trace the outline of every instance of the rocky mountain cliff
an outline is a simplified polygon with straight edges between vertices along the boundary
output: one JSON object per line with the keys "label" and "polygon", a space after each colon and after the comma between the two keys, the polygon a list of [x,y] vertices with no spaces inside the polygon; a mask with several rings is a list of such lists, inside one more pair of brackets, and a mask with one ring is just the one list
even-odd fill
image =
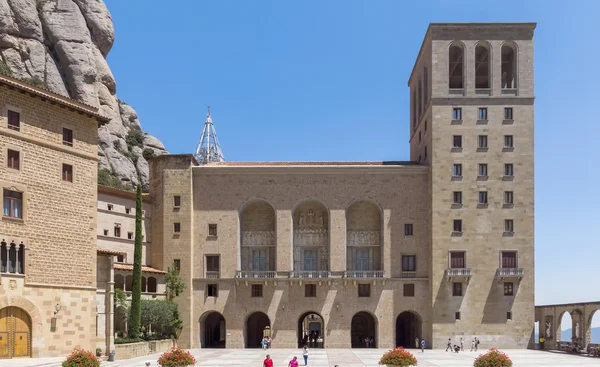
{"label": "rocky mountain cliff", "polygon": [[166,153],[165,146],[156,138],[143,132],[135,110],[130,106],[117,98],[115,80],[105,58],[113,45],[114,29],[110,13],[102,0],[0,0],[0,72],[6,73],[99,108],[100,112],[111,119],[110,123],[99,129],[99,158],[100,178],[116,186],[123,185],[131,187],[141,181],[146,188],[148,183],[148,157]]}

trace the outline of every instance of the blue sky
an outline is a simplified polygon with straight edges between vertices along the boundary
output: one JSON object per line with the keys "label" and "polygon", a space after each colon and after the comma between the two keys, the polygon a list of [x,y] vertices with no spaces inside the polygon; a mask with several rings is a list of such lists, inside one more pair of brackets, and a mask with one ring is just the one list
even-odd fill
{"label": "blue sky", "polygon": [[[570,7],[559,1],[341,1],[177,1],[177,6],[164,6],[155,1],[127,0],[105,0],[115,22],[116,42],[107,59],[117,80],[118,96],[136,108],[145,131],[158,136],[171,153],[192,153],[197,143],[208,104],[212,105],[212,116],[227,161],[284,160],[408,160],[409,93],[406,83],[429,22],[537,21],[535,40],[536,148],[536,304],[600,300],[600,238],[598,150],[599,121],[593,111],[599,105],[598,43],[597,16],[600,12],[600,3],[576,1]],[[595,324],[600,325],[600,316],[595,316]]]}

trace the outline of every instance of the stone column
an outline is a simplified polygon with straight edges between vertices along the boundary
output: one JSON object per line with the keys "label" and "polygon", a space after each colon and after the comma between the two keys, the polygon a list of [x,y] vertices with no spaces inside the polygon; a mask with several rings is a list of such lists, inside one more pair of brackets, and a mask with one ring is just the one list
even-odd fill
{"label": "stone column", "polygon": [[342,272],[346,270],[346,225],[345,210],[330,210],[329,246],[330,244],[330,271],[335,272]]}
{"label": "stone column", "polygon": [[288,272],[292,270],[293,258],[292,254],[293,252],[293,233],[292,214],[290,210],[286,209],[287,210],[276,210],[276,271],[281,272]]}
{"label": "stone column", "polygon": [[106,324],[105,328],[106,352],[107,355],[115,349],[114,340],[114,292],[115,294],[114,285],[114,256],[107,257],[109,263],[108,274],[108,279],[106,287],[105,308],[105,320]]}
{"label": "stone column", "polygon": [[383,210],[383,215],[382,222],[383,220],[382,237],[382,249],[381,253],[382,259],[382,268],[384,271],[385,277],[392,277],[392,271],[391,244],[391,227],[389,223],[391,215],[391,211],[388,209]]}

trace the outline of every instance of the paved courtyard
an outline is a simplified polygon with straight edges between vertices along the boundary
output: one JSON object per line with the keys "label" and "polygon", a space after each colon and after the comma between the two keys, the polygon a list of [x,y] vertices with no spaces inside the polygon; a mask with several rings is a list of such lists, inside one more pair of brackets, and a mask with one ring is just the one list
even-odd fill
{"label": "paved courtyard", "polygon": [[[309,367],[326,367],[338,365],[342,367],[377,367],[380,356],[387,350],[381,349],[335,349],[319,350],[311,349],[309,359]],[[195,366],[202,367],[243,367],[247,366],[262,367],[262,362],[265,354],[262,350],[244,349],[215,349],[211,350],[191,350],[198,362]],[[505,352],[512,358],[514,367],[546,366],[575,367],[600,366],[600,358],[594,358],[557,353],[526,350],[506,350]],[[426,350],[424,354],[419,351],[413,351],[419,362],[419,367],[469,367],[473,365],[473,360],[480,353],[472,352],[465,352],[457,354],[440,350]],[[39,359],[0,360],[0,367],[60,367],[62,358],[41,358]],[[158,354],[150,356],[115,362],[103,362],[101,367],[144,367],[146,361],[152,361],[151,366],[157,367]],[[287,367],[288,361],[295,355],[302,359],[301,350],[281,349],[273,349],[269,351],[274,361],[274,367]]]}

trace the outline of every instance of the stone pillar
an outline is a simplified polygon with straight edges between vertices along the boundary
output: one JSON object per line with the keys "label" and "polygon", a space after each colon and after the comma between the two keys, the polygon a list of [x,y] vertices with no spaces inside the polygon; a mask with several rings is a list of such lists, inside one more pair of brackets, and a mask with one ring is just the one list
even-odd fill
{"label": "stone pillar", "polygon": [[330,247],[330,271],[335,272],[342,272],[346,270],[346,225],[345,210],[341,210],[331,210],[330,213],[329,243]]}
{"label": "stone pillar", "polygon": [[109,263],[108,272],[108,279],[106,287],[105,308],[105,320],[106,324],[105,329],[106,351],[106,355],[115,350],[114,339],[114,292],[115,294],[114,285],[114,256],[108,256],[107,259]]}
{"label": "stone pillar", "polygon": [[291,211],[286,209],[287,210],[276,210],[276,270],[279,272],[288,272],[292,270],[293,259],[292,255],[293,247],[293,234],[292,215]]}
{"label": "stone pillar", "polygon": [[382,223],[383,221],[382,236],[382,249],[381,253],[382,259],[382,268],[384,271],[385,277],[392,277],[391,261],[392,263],[391,252],[391,227],[389,223],[391,215],[391,210],[385,209],[383,212]]}

